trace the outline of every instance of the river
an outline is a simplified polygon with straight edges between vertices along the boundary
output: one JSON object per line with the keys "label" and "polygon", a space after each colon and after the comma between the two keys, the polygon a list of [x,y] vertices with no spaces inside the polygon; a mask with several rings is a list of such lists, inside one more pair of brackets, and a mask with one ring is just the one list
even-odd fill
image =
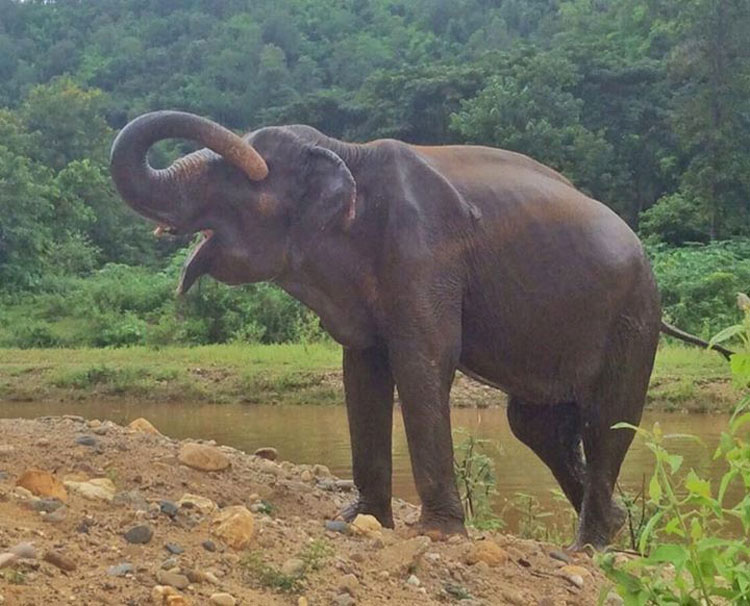
{"label": "river", "polygon": [[[278,449],[281,458],[298,463],[323,463],[338,477],[351,477],[349,439],[344,406],[317,406],[225,404],[186,404],[142,401],[124,402],[113,403],[5,402],[0,407],[0,416],[32,418],[47,415],[76,414],[88,418],[109,419],[122,425],[140,416],[150,420],[161,432],[174,438],[204,438],[250,452],[261,446],[272,446]],[[517,507],[509,508],[507,503],[521,493],[536,497],[542,509],[560,514],[571,510],[554,498],[552,490],[558,487],[551,474],[535,455],[511,434],[504,409],[496,407],[485,409],[453,408],[452,421],[454,429],[464,428],[480,438],[491,440],[494,447],[487,450],[496,464],[497,494],[494,498],[494,509],[499,512],[504,510],[512,526],[518,525],[520,515]],[[658,421],[666,433],[684,433],[698,436],[704,445],[692,440],[680,439],[672,442],[669,449],[683,455],[685,468],[695,468],[699,475],[714,479],[715,486],[722,472],[721,462],[712,461],[712,455],[729,417],[718,415],[646,412],[641,426],[649,428]],[[393,477],[394,495],[418,503],[412,478],[401,413],[397,408],[394,416]],[[620,476],[620,485],[631,491],[639,492],[645,474],[647,479],[653,468],[653,455],[637,437],[628,454]]]}

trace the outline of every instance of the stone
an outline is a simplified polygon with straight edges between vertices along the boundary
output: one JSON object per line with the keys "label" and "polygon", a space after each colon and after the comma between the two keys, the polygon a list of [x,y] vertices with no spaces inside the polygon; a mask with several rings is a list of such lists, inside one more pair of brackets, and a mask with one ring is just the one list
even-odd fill
{"label": "stone", "polygon": [[350,573],[345,575],[339,580],[338,590],[346,592],[355,597],[356,592],[360,585],[358,578],[354,574]]}
{"label": "stone", "polygon": [[272,461],[277,460],[278,456],[278,452],[276,448],[270,447],[262,447],[255,450],[254,455],[267,460]]}
{"label": "stone", "polygon": [[153,424],[146,419],[142,417],[136,419],[129,423],[127,427],[138,432],[140,432],[155,435],[162,435],[155,427]]}
{"label": "stone", "polygon": [[178,456],[178,460],[183,464],[195,469],[203,471],[220,471],[225,469],[231,465],[229,458],[217,448],[206,445],[189,442],[183,444],[180,449]]}
{"label": "stone", "polygon": [[14,453],[15,451],[15,447],[11,445],[7,444],[0,444],[0,458],[8,456]]}
{"label": "stone", "polygon": [[202,571],[195,569],[189,569],[187,570],[183,570],[184,573],[188,578],[191,583],[195,583],[200,584],[208,581],[206,573]]}
{"label": "stone", "polygon": [[58,499],[54,498],[45,498],[41,499],[36,499],[29,504],[32,510],[42,513],[51,513],[63,506],[63,502]]}
{"label": "stone", "polygon": [[309,606],[309,602],[305,596],[300,596],[297,601],[297,606]]}
{"label": "stone", "polygon": [[76,570],[77,566],[74,560],[62,552],[55,550],[49,550],[44,555],[43,560],[53,565],[62,570],[70,572]]}
{"label": "stone", "polygon": [[164,562],[163,561],[160,567],[163,570],[170,570],[177,567],[178,566],[178,562],[177,558],[172,557],[168,557]]}
{"label": "stone", "polygon": [[336,606],[353,606],[356,602],[352,596],[348,593],[344,592],[344,593],[338,595],[333,599],[332,603]]}
{"label": "stone", "polygon": [[158,583],[162,585],[167,585],[179,589],[183,589],[187,588],[190,582],[187,576],[177,573],[162,570],[158,570],[156,577]]}
{"label": "stone", "polygon": [[116,489],[112,481],[107,478],[96,478],[84,482],[70,481],[64,482],[64,486],[72,492],[74,492],[89,500],[102,500],[111,502],[115,496]]}
{"label": "stone", "polygon": [[211,552],[215,552],[216,550],[216,545],[213,541],[209,540],[204,540],[201,544],[201,545],[206,551]]}
{"label": "stone", "polygon": [[96,419],[91,419],[86,422],[86,425],[90,428],[94,429],[100,427],[102,424],[100,420]]}
{"label": "stone", "polygon": [[510,604],[514,606],[525,606],[527,603],[523,596],[517,591],[512,589],[506,588],[501,591],[502,597],[506,604]]}
{"label": "stone", "polygon": [[149,542],[153,535],[153,531],[149,525],[138,525],[125,532],[123,536],[130,544],[145,544]]}
{"label": "stone", "polygon": [[161,512],[171,517],[175,517],[177,514],[179,509],[178,505],[171,501],[167,500],[161,500],[159,506]]}
{"label": "stone", "polygon": [[184,553],[185,549],[179,545],[175,543],[165,543],[165,549],[170,553],[174,555],[178,555]]}
{"label": "stone", "polygon": [[195,509],[203,515],[209,515],[214,512],[217,508],[216,504],[210,499],[201,496],[188,493],[184,493],[177,503],[180,507],[188,509]]}
{"label": "stone", "polygon": [[304,574],[306,566],[305,562],[298,558],[290,558],[285,561],[281,567],[281,572],[285,575],[289,577],[300,577]]}
{"label": "stone", "polygon": [[21,559],[36,559],[37,553],[35,546],[31,543],[27,542],[22,542],[13,547],[8,551]]}
{"label": "stone", "polygon": [[374,516],[367,514],[358,514],[351,524],[351,531],[357,534],[369,537],[375,537],[379,536],[383,526],[380,523]]}
{"label": "stone", "polygon": [[553,559],[569,564],[571,561],[570,556],[564,552],[560,550],[554,550],[549,552],[549,556]]}
{"label": "stone", "polygon": [[610,592],[605,602],[605,606],[624,606],[624,601],[622,597],[615,593]]}
{"label": "stone", "polygon": [[113,504],[123,506],[129,506],[138,511],[148,511],[149,505],[144,496],[137,490],[132,490],[128,491],[122,491],[114,495],[112,502]]}
{"label": "stone", "polygon": [[320,464],[315,464],[312,468],[312,472],[314,476],[321,478],[327,478],[332,476],[330,470],[327,466]]}
{"label": "stone", "polygon": [[76,444],[85,446],[89,447],[93,447],[97,445],[97,439],[90,435],[83,435],[78,437],[74,440]]}
{"label": "stone", "polygon": [[417,587],[421,586],[421,581],[416,575],[412,574],[407,578],[406,584],[413,587]]}
{"label": "stone", "polygon": [[4,553],[0,553],[0,569],[7,567],[13,564],[19,560],[19,557],[13,553],[8,552]]}
{"label": "stone", "polygon": [[55,498],[63,501],[67,501],[67,492],[65,487],[62,482],[49,472],[37,469],[29,469],[22,474],[17,480],[16,485],[27,490],[37,496]]}
{"label": "stone", "polygon": [[593,575],[589,570],[583,567],[575,565],[567,565],[560,568],[559,572],[561,575],[579,588],[583,586],[585,580],[593,581]]}
{"label": "stone", "polygon": [[121,563],[121,564],[110,566],[106,571],[108,576],[117,577],[122,577],[128,574],[132,574],[135,570],[132,564],[128,563]]}
{"label": "stone", "polygon": [[48,523],[52,523],[54,524],[63,522],[67,518],[67,514],[68,508],[64,506],[52,512],[44,515],[43,520]]}
{"label": "stone", "polygon": [[164,606],[185,606],[188,604],[184,597],[174,588],[170,586],[156,585],[152,590],[151,597],[152,603]]}
{"label": "stone", "polygon": [[349,524],[341,520],[327,520],[325,523],[325,529],[333,532],[337,532],[343,534],[349,534],[350,531]]}
{"label": "stone", "polygon": [[472,565],[480,562],[484,562],[492,567],[504,564],[508,561],[509,556],[498,544],[491,540],[481,540],[473,544],[468,553],[465,560],[467,564]]}
{"label": "stone", "polygon": [[231,594],[227,593],[213,593],[209,598],[209,603],[214,606],[234,606],[237,604],[237,600]]}
{"label": "stone", "polygon": [[418,536],[386,547],[379,552],[376,557],[381,561],[381,570],[386,570],[392,573],[404,574],[414,569],[418,563],[421,556],[432,544],[430,539],[425,536]]}
{"label": "stone", "polygon": [[240,550],[245,548],[250,544],[254,534],[254,521],[252,513],[245,506],[232,506],[224,509],[215,514],[212,524],[214,534],[230,547],[236,550]]}

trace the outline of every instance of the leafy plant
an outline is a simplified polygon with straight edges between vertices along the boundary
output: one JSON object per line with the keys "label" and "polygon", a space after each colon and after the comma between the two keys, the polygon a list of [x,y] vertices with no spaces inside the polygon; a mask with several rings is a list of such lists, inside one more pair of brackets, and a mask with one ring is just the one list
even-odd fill
{"label": "leafy plant", "polygon": [[[715,604],[750,605],[750,456],[750,440],[747,435],[750,424],[750,393],[747,393],[737,406],[714,454],[714,459],[723,461],[726,469],[716,490],[693,469],[681,474],[683,457],[668,450],[666,444],[673,438],[696,438],[679,434],[665,434],[657,422],[650,431],[624,423],[615,424],[615,428],[634,430],[645,438],[647,447],[655,454],[655,469],[648,485],[648,502],[656,509],[639,536],[637,547],[641,556],[618,566],[613,554],[606,554],[600,561],[601,566],[627,605],[658,604],[710,605]],[[733,340],[741,343],[741,349],[730,358],[734,380],[746,387],[750,382],[750,299],[742,295],[737,299],[744,314],[744,320],[714,336],[713,343]],[[741,496],[731,504],[729,495],[731,487],[738,487]],[[738,528],[742,536],[730,536]]]}
{"label": "leafy plant", "polygon": [[454,458],[454,472],[467,523],[479,529],[496,529],[504,527],[501,519],[493,514],[491,504],[491,498],[498,493],[495,489],[496,481],[494,470],[494,462],[484,451],[493,443],[489,440],[480,439],[464,430],[459,430],[455,433],[463,435],[464,439],[456,446]]}
{"label": "leafy plant", "polygon": [[297,574],[292,575],[286,574],[276,567],[265,562],[261,551],[249,551],[241,561],[241,565],[251,577],[263,586],[273,588],[284,593],[296,593],[304,590],[306,577],[309,572],[320,570],[325,560],[333,555],[333,549],[324,539],[315,539],[306,544],[300,551],[297,556],[304,564],[302,570]]}

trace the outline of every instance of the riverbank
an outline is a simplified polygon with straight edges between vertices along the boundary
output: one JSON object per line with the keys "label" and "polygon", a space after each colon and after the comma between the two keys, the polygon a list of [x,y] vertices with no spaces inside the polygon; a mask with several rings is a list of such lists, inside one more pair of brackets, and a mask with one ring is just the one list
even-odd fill
{"label": "riverbank", "polygon": [[[343,402],[340,348],[331,344],[305,345],[219,345],[189,348],[175,347],[159,349],[140,347],[112,349],[0,349],[0,401],[78,401],[96,399],[158,400],[186,402],[316,404],[338,404]],[[699,412],[730,411],[739,395],[730,383],[727,363],[716,353],[675,345],[664,345],[657,355],[647,406],[650,410]],[[500,392],[459,375],[454,386],[452,398],[454,406],[491,406],[504,404],[505,398]]]}
{"label": "riverbank", "polygon": [[333,521],[337,511],[353,498],[351,482],[337,479],[323,465],[299,465],[276,460],[273,448],[265,448],[260,457],[212,443],[167,438],[142,421],[132,428],[78,417],[46,417],[34,420],[0,419],[0,604],[29,606],[69,603],[102,604],[235,604],[372,606],[380,604],[554,605],[594,604],[605,581],[587,554],[564,554],[557,546],[495,533],[469,531],[469,538],[458,537],[436,542],[411,532],[419,510],[405,501],[394,500],[396,530],[383,529],[373,520],[360,520],[351,525]]}

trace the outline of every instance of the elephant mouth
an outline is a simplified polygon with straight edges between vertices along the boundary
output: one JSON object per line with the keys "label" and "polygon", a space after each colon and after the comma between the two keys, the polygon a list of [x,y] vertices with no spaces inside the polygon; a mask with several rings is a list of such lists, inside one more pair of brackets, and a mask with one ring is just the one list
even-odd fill
{"label": "elephant mouth", "polygon": [[[214,248],[213,241],[214,231],[211,229],[203,229],[195,233],[200,233],[200,239],[188,256],[183,266],[177,288],[177,295],[184,295],[191,287],[200,276],[206,273],[210,270],[210,251]],[[156,237],[161,237],[166,234],[175,235],[181,235],[181,231],[172,226],[165,224],[159,224],[153,232]]]}

